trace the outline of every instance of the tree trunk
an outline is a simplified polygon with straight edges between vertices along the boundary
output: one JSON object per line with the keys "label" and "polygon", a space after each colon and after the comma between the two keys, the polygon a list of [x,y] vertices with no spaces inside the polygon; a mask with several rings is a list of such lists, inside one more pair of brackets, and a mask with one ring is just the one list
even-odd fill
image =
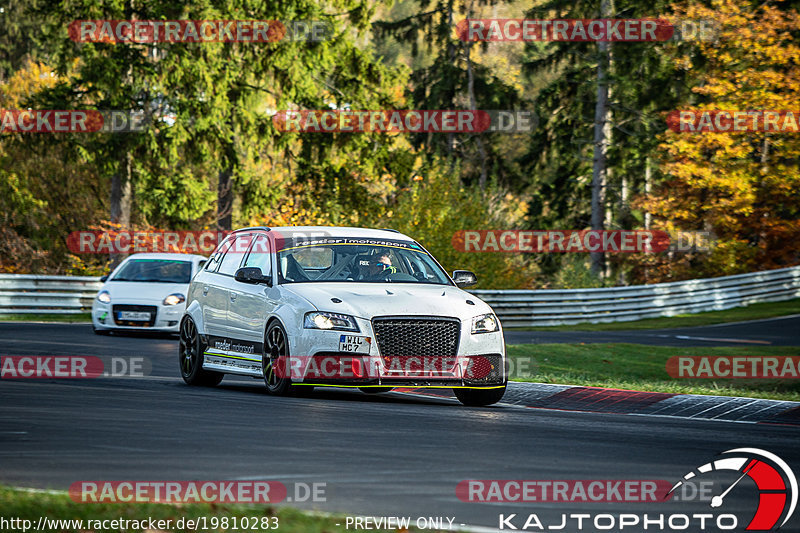
{"label": "tree trunk", "polygon": [[[454,153],[456,144],[454,132],[450,131],[447,137],[447,152],[450,162],[451,172],[455,167],[455,160]],[[449,0],[447,11],[448,24],[447,28],[451,28],[455,26],[454,19],[454,11],[453,0]],[[451,66],[456,64],[456,48],[451,39],[447,46]],[[451,108],[454,108],[454,104],[455,94],[450,102]]]}
{"label": "tree trunk", "polygon": [[[604,229],[605,199],[607,180],[607,156],[610,133],[608,70],[610,66],[610,46],[609,42],[600,41],[598,45],[597,90],[594,124],[592,186],[591,215],[591,225],[593,230],[599,231]],[[603,251],[591,252],[591,271],[596,275],[603,276],[604,272],[605,257]],[[601,0],[601,18],[609,18],[612,11],[610,0]]]}
{"label": "tree trunk", "polygon": [[228,166],[219,172],[218,179],[217,225],[217,230],[228,231],[232,230],[232,214],[233,202],[232,179],[232,166]]}
{"label": "tree trunk", "polygon": [[[112,176],[111,180],[110,203],[110,221],[120,225],[122,230],[129,230],[131,221],[132,198],[133,194],[132,189],[132,158],[130,153],[126,152],[125,156],[118,170]],[[112,253],[110,256],[112,270],[118,266],[124,258],[126,254],[116,254]]]}
{"label": "tree trunk", "polygon": [[[232,231],[233,191],[233,176],[236,164],[235,127],[232,120],[229,122],[230,130],[230,138],[226,140],[224,148],[224,155],[223,166],[218,175],[217,225],[217,229],[221,231]],[[231,95],[231,101],[236,101],[239,95],[235,93]]]}
{"label": "tree trunk", "polygon": [[[131,230],[131,216],[133,195],[132,182],[132,166],[133,156],[129,142],[122,142],[123,155],[118,169],[112,176],[110,196],[110,216],[111,222],[119,224],[123,230]],[[120,264],[127,254],[111,254],[110,257],[112,270]],[[124,79],[124,85],[129,86],[132,82],[133,68],[129,63]],[[126,18],[130,18],[133,11],[132,1],[126,7]]]}
{"label": "tree trunk", "polygon": [[[471,54],[472,42],[464,43],[466,59],[468,79],[468,95],[471,109],[476,111],[477,107],[474,89],[474,78],[473,65],[471,59]],[[488,156],[481,136],[479,134],[474,137],[477,144],[479,154],[481,169],[479,180],[479,186],[482,191],[485,191],[487,180],[487,164]],[[473,14],[470,6],[468,18]]]}
{"label": "tree trunk", "polygon": [[[645,161],[645,177],[644,188],[645,196],[649,199],[651,192],[651,161],[648,156]],[[649,211],[645,211],[644,216],[644,221],[645,229],[649,231],[651,224],[651,219],[652,215]]]}

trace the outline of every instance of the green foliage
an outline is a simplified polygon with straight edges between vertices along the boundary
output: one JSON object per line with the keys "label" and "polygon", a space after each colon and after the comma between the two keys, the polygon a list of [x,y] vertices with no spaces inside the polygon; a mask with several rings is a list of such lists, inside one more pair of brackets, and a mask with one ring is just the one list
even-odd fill
{"label": "green foliage", "polygon": [[[533,103],[524,97],[522,89],[508,73],[519,68],[509,66],[506,53],[496,51],[488,52],[479,44],[460,41],[453,26],[467,17],[489,16],[496,2],[492,0],[465,1],[435,0],[409,0],[398,3],[372,24],[376,51],[385,60],[402,61],[413,67],[406,90],[407,98],[419,109],[473,109],[491,110],[530,109]],[[453,171],[459,162],[458,174],[463,183],[484,185],[492,179],[512,191],[519,191],[524,185],[524,170],[517,165],[515,149],[524,145],[524,135],[485,132],[477,135],[464,133],[438,134],[419,133],[410,136],[411,144],[421,152],[446,158]]]}
{"label": "green foliage", "polygon": [[521,223],[521,217],[525,208],[524,203],[492,184],[483,192],[476,186],[466,187],[462,185],[455,172],[450,172],[445,162],[435,159],[420,168],[416,175],[417,179],[412,186],[399,192],[397,199],[378,226],[396,229],[419,241],[450,272],[455,269],[473,270],[477,275],[479,282],[477,288],[527,288],[536,271],[531,259],[519,255],[495,252],[459,252],[453,245],[452,240],[455,233],[461,230],[513,227]]}
{"label": "green foliage", "polygon": [[603,279],[593,274],[590,267],[587,254],[567,254],[568,257],[564,258],[561,262],[561,268],[556,274],[554,279],[553,288],[562,289],[595,288],[599,288],[605,285]]}
{"label": "green foliage", "polygon": [[0,6],[0,82],[7,80],[18,70],[24,67],[27,62],[39,60],[44,51],[40,32],[42,17],[32,16],[31,8],[38,4],[40,0],[4,0]]}
{"label": "green foliage", "polygon": [[[590,226],[594,130],[598,80],[597,65],[600,58],[597,42],[543,42],[527,44],[524,71],[537,96],[540,125],[529,138],[525,152],[520,158],[523,167],[529,169],[528,185],[531,196],[529,219],[533,229],[553,228],[582,229]],[[629,199],[644,190],[649,158],[655,157],[658,143],[657,134],[664,130],[662,112],[674,109],[689,93],[684,73],[677,69],[668,51],[676,45],[660,42],[648,43],[610,43],[608,77],[611,130],[607,161],[608,172],[604,207],[610,219],[607,229],[634,229],[642,223],[630,212]],[[576,19],[601,17],[601,3],[593,0],[545,0],[526,13],[529,18],[553,18]],[[672,9],[667,1],[645,2],[634,0],[613,1],[614,18],[649,18],[669,16]],[[541,259],[540,266],[548,277],[558,272],[565,258],[552,254]],[[613,258],[612,265],[623,268],[627,259]],[[650,163],[654,181],[658,176],[656,164]]]}

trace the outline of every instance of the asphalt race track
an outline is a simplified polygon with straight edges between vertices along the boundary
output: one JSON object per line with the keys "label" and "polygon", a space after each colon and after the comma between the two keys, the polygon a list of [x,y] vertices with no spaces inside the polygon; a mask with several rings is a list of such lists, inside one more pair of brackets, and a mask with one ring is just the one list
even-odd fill
{"label": "asphalt race track", "polygon": [[510,330],[505,332],[506,342],[510,344],[587,343],[629,343],[665,346],[738,346],[756,345],[800,346],[800,314],[782,317],[734,323],[685,328],[650,330],[629,330],[588,332],[584,331],[530,331]]}
{"label": "asphalt race track", "polygon": [[[673,483],[697,466],[714,460],[720,452],[739,447],[761,448],[778,455],[800,474],[800,427],[532,409],[501,404],[490,408],[464,408],[456,400],[395,393],[370,396],[348,389],[316,391],[306,397],[269,397],[258,380],[226,377],[216,390],[185,386],[177,371],[177,340],[160,337],[92,335],[90,325],[6,323],[0,325],[1,355],[61,355],[144,356],[152,363],[152,375],[136,378],[0,380],[0,483],[16,486],[62,489],[79,480],[275,480],[286,484],[291,498],[293,483],[325,483],[326,502],[286,504],[354,515],[455,517],[454,524],[497,528],[499,514],[518,513],[515,525],[520,528],[528,513],[536,513],[544,523],[560,524],[561,513],[678,512],[709,512],[708,503],[682,502],[623,504],[583,503],[479,503],[459,501],[454,490],[459,481],[471,479],[561,480],[566,479],[660,479]],[[762,335],[775,344],[797,344],[798,318],[735,327],[736,339]],[[751,486],[732,491],[723,504],[729,512],[754,513]],[[800,532],[800,515],[796,514],[781,531]],[[699,335],[727,337],[734,333],[717,326],[720,335]],[[533,333],[521,332],[510,335],[512,341]]]}

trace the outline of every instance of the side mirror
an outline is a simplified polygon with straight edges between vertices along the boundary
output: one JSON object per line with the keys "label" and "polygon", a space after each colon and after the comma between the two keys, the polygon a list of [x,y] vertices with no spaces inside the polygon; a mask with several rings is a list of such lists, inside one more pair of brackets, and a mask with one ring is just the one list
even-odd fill
{"label": "side mirror", "polygon": [[265,283],[271,286],[271,276],[264,276],[261,269],[258,267],[246,267],[238,269],[235,273],[234,278],[238,282],[254,284]]}
{"label": "side mirror", "polygon": [[454,270],[452,277],[457,287],[462,288],[472,286],[477,284],[477,276],[473,272],[465,270]]}
{"label": "side mirror", "polygon": [[106,282],[108,279],[109,275],[107,274],[105,275],[104,275],[99,278],[100,282]]}

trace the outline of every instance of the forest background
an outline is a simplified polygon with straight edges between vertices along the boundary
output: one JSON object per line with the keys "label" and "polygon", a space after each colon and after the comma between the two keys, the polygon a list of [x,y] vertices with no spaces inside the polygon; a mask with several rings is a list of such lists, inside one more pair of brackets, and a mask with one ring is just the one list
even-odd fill
{"label": "forest background", "polygon": [[[147,128],[136,133],[52,134],[0,133],[0,272],[80,274],[103,274],[119,257],[73,254],[66,244],[69,232],[85,230],[223,230],[245,226],[326,225],[394,228],[417,239],[449,269],[464,268],[477,272],[481,288],[593,287],[711,277],[800,264],[800,132],[677,133],[667,128],[667,115],[674,110],[792,110],[800,114],[800,17],[795,3],[784,1],[543,0],[502,2],[481,0],[286,0],[281,2],[246,0],[167,2],[144,0],[0,0],[0,109],[109,109],[145,111],[153,119]],[[698,230],[715,235],[715,247],[705,252],[645,254],[467,253],[456,250],[450,240],[459,229],[590,229]],[[278,131],[271,117],[285,109],[469,109],[534,111],[538,119],[533,131],[513,133],[310,133]],[[649,42],[469,42],[459,39],[457,23],[476,18],[655,18],[714,21],[715,38]],[[330,39],[316,42],[286,40],[269,43],[83,43],[70,40],[67,28],[74,20],[324,20],[332,30]]]}

